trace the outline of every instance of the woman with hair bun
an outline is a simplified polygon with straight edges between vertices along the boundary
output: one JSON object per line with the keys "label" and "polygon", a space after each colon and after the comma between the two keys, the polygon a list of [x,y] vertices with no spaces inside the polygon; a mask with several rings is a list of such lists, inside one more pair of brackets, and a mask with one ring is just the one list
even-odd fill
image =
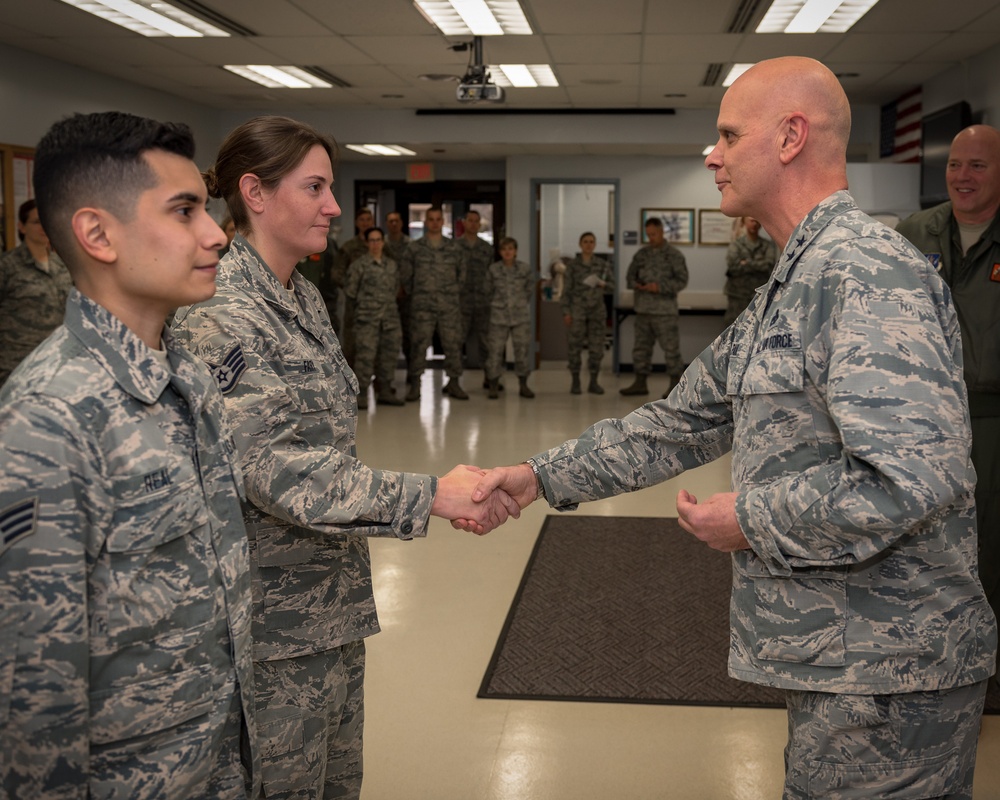
{"label": "woman with hair bun", "polygon": [[176,313],[176,332],[211,368],[223,393],[245,482],[244,516],[250,544],[253,597],[253,644],[255,691],[265,797],[359,797],[362,777],[364,638],[379,630],[373,596],[367,536],[395,536],[404,540],[426,534],[430,514],[461,521],[454,525],[483,534],[518,510],[505,494],[476,505],[469,499],[482,471],[458,466],[443,477],[373,470],[356,459],[357,379],[346,363],[319,291],[294,269],[299,260],[326,247],[330,221],[341,213],[332,191],[335,142],[307,125],[281,116],[252,119],[230,132],[205,180],[211,196],[225,198],[238,232],[220,265],[215,297]]}

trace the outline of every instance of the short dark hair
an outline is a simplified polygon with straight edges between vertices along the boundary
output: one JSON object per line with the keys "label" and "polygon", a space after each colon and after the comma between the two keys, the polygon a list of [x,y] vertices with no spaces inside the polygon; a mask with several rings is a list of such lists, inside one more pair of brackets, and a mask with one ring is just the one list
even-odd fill
{"label": "short dark hair", "polygon": [[272,190],[287,175],[300,165],[312,147],[319,145],[328,153],[332,163],[336,161],[337,147],[333,139],[307,124],[283,116],[261,116],[247,121],[230,132],[221,146],[215,164],[203,174],[209,196],[224,199],[238,231],[244,234],[249,232],[249,215],[243,202],[239,184],[242,176],[249,173],[256,175],[264,187]]}
{"label": "short dark hair", "polygon": [[162,122],[122,112],[112,111],[73,115],[56,122],[41,139],[35,152],[33,178],[40,220],[55,250],[65,259],[74,257],[75,247],[71,224],[73,214],[81,208],[92,206],[106,209],[123,221],[131,220],[135,212],[135,200],[138,195],[156,185],[157,178],[152,168],[143,157],[145,152],[156,149],[193,159],[195,150],[194,139],[188,126],[180,123]]}
{"label": "short dark hair", "polygon": [[470,208],[466,212],[465,216],[467,217],[472,214],[474,214],[481,219],[481,215],[479,211]]}
{"label": "short dark hair", "polygon": [[506,246],[511,245],[516,249],[518,248],[518,244],[517,240],[511,237],[505,237],[501,238],[498,244],[498,249],[501,249]]}
{"label": "short dark hair", "polygon": [[663,221],[658,217],[650,217],[645,223],[645,227],[654,227],[663,228]]}
{"label": "short dark hair", "polygon": [[382,236],[384,241],[385,234],[381,227],[377,226],[373,226],[365,231],[365,239],[367,242],[370,236],[373,232],[378,232]]}
{"label": "short dark hair", "polygon": [[578,242],[582,242],[582,239],[588,236],[592,237],[596,240],[596,235],[590,231],[586,231],[580,235]]}
{"label": "short dark hair", "polygon": [[355,221],[363,215],[367,214],[374,217],[371,210],[367,207],[363,206],[356,210],[354,217]]}
{"label": "short dark hair", "polygon": [[[37,207],[37,201],[34,199],[29,199],[20,205],[18,212],[18,219],[22,227],[26,225],[31,211]],[[19,229],[18,232],[19,241],[24,241],[25,235],[23,231]]]}

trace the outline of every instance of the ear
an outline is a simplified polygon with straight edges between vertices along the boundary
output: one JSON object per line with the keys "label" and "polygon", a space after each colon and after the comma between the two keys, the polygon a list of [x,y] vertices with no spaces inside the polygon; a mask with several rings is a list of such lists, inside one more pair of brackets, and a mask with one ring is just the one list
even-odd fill
{"label": "ear", "polygon": [[262,212],[264,207],[264,188],[258,176],[252,173],[247,173],[242,175],[239,181],[239,188],[241,196],[247,209],[258,214]]}
{"label": "ear", "polygon": [[785,119],[781,133],[779,158],[784,166],[790,163],[803,151],[809,132],[809,120],[800,112],[794,112]]}
{"label": "ear", "polygon": [[75,237],[82,251],[89,257],[102,263],[109,264],[113,263],[118,259],[118,254],[109,234],[109,225],[111,221],[108,212],[101,209],[89,208],[83,208],[76,211],[71,220],[71,226]]}

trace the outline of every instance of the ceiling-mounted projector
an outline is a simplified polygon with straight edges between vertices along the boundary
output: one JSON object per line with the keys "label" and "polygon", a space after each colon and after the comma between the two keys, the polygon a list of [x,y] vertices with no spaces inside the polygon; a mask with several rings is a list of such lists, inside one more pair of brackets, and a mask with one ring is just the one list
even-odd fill
{"label": "ceiling-mounted projector", "polygon": [[463,81],[458,86],[456,90],[456,98],[459,102],[466,103],[472,103],[483,101],[500,103],[504,101],[504,91],[502,87],[492,83],[467,83]]}
{"label": "ceiling-mounted projector", "polygon": [[452,49],[466,49],[471,46],[473,51],[473,55],[465,75],[461,79],[456,90],[456,99],[462,103],[473,103],[482,101],[500,103],[504,101],[505,94],[503,88],[497,85],[492,81],[488,67],[483,63],[482,50],[482,36],[476,36],[471,44],[455,45]]}
{"label": "ceiling-mounted projector", "polygon": [[477,103],[481,100],[491,103],[503,103],[503,87],[495,84],[490,78],[490,71],[482,64],[472,64],[459,83],[454,95],[459,103]]}

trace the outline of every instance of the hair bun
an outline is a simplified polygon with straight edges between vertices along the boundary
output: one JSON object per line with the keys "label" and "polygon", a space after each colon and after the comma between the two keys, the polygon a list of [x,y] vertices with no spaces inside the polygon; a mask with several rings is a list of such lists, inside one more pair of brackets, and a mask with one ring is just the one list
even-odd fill
{"label": "hair bun", "polygon": [[217,198],[221,198],[222,196],[218,183],[218,179],[214,167],[212,167],[201,174],[205,183],[207,191],[210,197]]}

